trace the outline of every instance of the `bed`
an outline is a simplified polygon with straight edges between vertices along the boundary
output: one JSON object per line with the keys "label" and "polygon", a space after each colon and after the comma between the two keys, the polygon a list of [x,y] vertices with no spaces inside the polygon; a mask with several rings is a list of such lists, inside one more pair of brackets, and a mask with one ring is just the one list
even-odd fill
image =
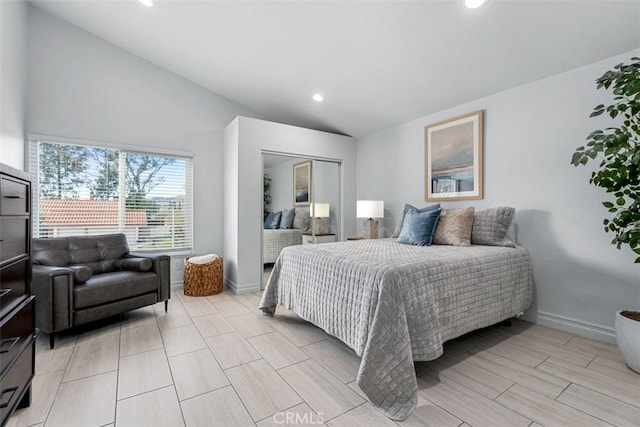
{"label": "bed", "polygon": [[444,342],[476,329],[491,325],[520,314],[531,304],[533,291],[532,270],[527,250],[522,247],[471,246],[467,247],[445,246],[414,246],[397,243],[395,239],[363,240],[284,248],[275,264],[259,306],[265,314],[274,315],[278,303],[346,343],[361,359],[356,383],[375,406],[391,419],[405,420],[417,404],[417,382],[413,362],[433,360],[442,354]]}
{"label": "bed", "polygon": [[276,260],[282,249],[289,246],[297,245],[301,245],[303,241],[302,238],[304,230],[298,229],[263,229],[263,264],[275,263]]}

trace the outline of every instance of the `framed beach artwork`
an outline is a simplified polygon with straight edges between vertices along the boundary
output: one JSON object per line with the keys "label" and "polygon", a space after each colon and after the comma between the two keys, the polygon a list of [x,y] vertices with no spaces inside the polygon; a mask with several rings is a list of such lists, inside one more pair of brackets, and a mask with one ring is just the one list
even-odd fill
{"label": "framed beach artwork", "polygon": [[483,199],[483,110],[478,111],[433,124],[425,127],[425,201],[434,201]]}
{"label": "framed beach artwork", "polygon": [[300,207],[309,206],[312,181],[312,161],[307,161],[299,163],[293,165],[293,180],[294,186],[293,190],[294,204],[295,207]]}

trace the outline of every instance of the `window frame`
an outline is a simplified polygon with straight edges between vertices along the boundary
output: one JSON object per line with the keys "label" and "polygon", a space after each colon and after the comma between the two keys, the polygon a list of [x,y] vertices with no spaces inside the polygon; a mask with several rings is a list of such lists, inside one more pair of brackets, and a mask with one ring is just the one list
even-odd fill
{"label": "window frame", "polygon": [[[195,245],[194,218],[195,201],[194,196],[194,156],[192,152],[158,147],[144,146],[105,141],[53,136],[43,134],[29,133],[27,140],[27,148],[25,152],[27,171],[32,177],[32,209],[34,213],[40,212],[39,205],[40,200],[39,189],[38,143],[42,142],[55,143],[118,150],[127,153],[155,156],[167,156],[186,159],[186,167],[185,200],[190,206],[186,213],[190,230],[190,245],[179,248],[143,248],[137,249],[133,244],[132,252],[165,253],[176,255],[193,253]],[[33,215],[32,227],[33,237],[37,238],[40,234],[40,226],[39,215]]]}

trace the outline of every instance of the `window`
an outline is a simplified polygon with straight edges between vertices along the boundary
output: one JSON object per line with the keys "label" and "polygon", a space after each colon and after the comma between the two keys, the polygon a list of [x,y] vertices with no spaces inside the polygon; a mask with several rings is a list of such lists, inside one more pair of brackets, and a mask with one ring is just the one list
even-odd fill
{"label": "window", "polygon": [[111,148],[43,141],[31,141],[30,158],[34,192],[34,237],[60,237],[76,235],[93,235],[109,233],[125,233],[131,250],[178,249],[192,249],[192,158]]}

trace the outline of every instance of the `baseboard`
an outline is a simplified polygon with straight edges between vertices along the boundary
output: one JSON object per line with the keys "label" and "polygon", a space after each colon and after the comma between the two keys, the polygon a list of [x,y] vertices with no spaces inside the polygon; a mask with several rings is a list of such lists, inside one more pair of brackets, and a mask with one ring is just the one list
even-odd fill
{"label": "baseboard", "polygon": [[233,282],[229,280],[226,278],[225,277],[223,281],[224,289],[225,290],[229,291],[235,294],[236,293],[237,285]]}
{"label": "baseboard", "polygon": [[571,333],[577,335],[596,340],[611,343],[615,343],[615,329],[610,327],[589,322],[561,315],[539,311],[536,313],[528,313],[523,316],[523,320],[528,320],[534,323]]}
{"label": "baseboard", "polygon": [[224,281],[224,287],[228,290],[235,294],[242,294],[256,292],[260,291],[260,283],[256,283],[250,284],[240,285],[225,278]]}

